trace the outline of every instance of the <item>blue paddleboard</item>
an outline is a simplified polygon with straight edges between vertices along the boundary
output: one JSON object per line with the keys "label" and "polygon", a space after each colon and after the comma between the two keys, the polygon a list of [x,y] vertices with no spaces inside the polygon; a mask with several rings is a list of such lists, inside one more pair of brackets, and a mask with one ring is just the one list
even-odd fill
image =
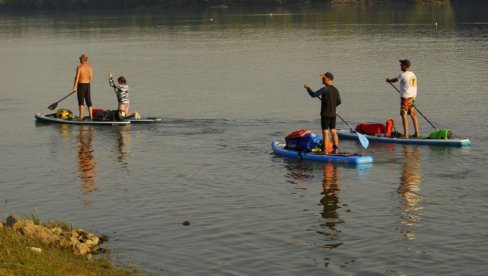
{"label": "blue paddleboard", "polygon": [[274,152],[278,155],[285,157],[296,159],[313,161],[320,162],[325,162],[347,164],[351,165],[372,163],[374,159],[370,156],[363,155],[347,153],[331,154],[328,155],[309,152],[306,153],[294,150],[286,149],[284,144],[273,140],[271,145]]}
{"label": "blue paddleboard", "polygon": [[[425,137],[416,138],[412,136],[407,139],[399,137],[394,137],[380,136],[361,134],[366,137],[371,142],[391,143],[402,144],[425,145],[447,146],[454,147],[460,147],[467,146],[471,145],[471,141],[466,138],[437,139],[432,139]],[[336,130],[339,138],[351,140],[358,140],[357,133],[349,130]]]}

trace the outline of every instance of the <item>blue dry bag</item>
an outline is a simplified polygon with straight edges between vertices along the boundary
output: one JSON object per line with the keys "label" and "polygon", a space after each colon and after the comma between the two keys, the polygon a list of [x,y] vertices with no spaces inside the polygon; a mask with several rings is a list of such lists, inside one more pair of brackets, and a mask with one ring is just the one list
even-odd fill
{"label": "blue dry bag", "polygon": [[315,134],[308,130],[302,129],[304,130],[298,130],[291,133],[285,137],[286,147],[288,149],[308,152],[322,144],[322,137]]}

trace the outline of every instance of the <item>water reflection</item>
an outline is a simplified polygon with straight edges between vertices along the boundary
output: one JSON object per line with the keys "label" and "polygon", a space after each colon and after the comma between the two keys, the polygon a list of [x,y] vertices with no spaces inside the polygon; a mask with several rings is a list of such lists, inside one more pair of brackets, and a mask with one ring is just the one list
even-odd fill
{"label": "water reflection", "polygon": [[311,163],[285,159],[287,171],[286,177],[290,183],[295,184],[295,189],[306,190],[306,185],[313,181],[316,172],[320,171],[323,177],[322,182],[322,187],[320,203],[323,207],[321,213],[321,217],[325,220],[321,220],[319,228],[316,232],[322,236],[326,242],[319,247],[331,249],[341,246],[342,242],[338,241],[338,236],[341,231],[336,229],[338,225],[344,222],[339,215],[339,209],[346,205],[340,205],[340,199],[339,194],[341,190],[339,185],[340,173],[339,166],[345,169],[350,168],[358,169],[358,172],[361,176],[361,171],[367,171],[371,166],[359,169],[355,166],[344,166],[344,164],[322,163]]}
{"label": "water reflection", "polygon": [[62,124],[60,126],[59,124],[60,133],[61,131],[61,136],[65,138],[65,139],[69,138],[69,137],[71,133],[71,129],[72,125]]}
{"label": "water reflection", "polygon": [[335,248],[343,244],[341,242],[337,242],[337,236],[339,232],[336,228],[337,224],[343,223],[338,214],[339,204],[339,194],[340,190],[339,183],[339,177],[340,175],[338,166],[330,163],[324,165],[323,178],[323,196],[320,202],[323,206],[322,216],[325,220],[325,223],[320,225],[327,227],[319,234],[323,234],[327,242],[327,243],[321,247],[328,248]]}
{"label": "water reflection", "polygon": [[[96,169],[98,161],[96,159],[94,155],[94,140],[95,128],[94,127],[80,126],[79,133],[77,137],[79,141],[78,146],[78,152],[77,159],[78,165],[77,167],[80,179],[82,182],[81,193],[86,196],[98,191],[98,187],[96,184],[96,179],[99,174]],[[113,144],[116,148],[116,158],[123,168],[127,168],[129,162],[129,158],[131,139],[130,126],[108,129],[109,131],[105,132],[107,129],[99,129],[99,134],[103,137],[107,135],[110,136],[106,139],[101,139],[108,141],[117,141]],[[93,200],[89,199],[85,197],[82,201],[83,205],[89,206],[94,204]]]}
{"label": "water reflection", "polygon": [[297,162],[296,160],[288,159],[284,159],[287,170],[287,174],[285,175],[288,180],[286,181],[292,184],[297,184],[296,189],[306,190],[305,185],[308,181],[314,177],[314,164],[309,163],[305,162]]}
{"label": "water reflection", "polygon": [[[79,139],[77,160],[78,162],[78,170],[80,178],[82,182],[82,187],[80,191],[84,194],[88,194],[96,192],[98,189],[96,185],[96,177],[98,174],[96,170],[97,161],[95,160],[93,152],[94,152],[93,148],[94,128],[89,126],[87,130],[85,126],[79,126],[79,132],[78,139]],[[83,199],[83,205],[92,205],[93,201],[89,199]]]}
{"label": "water reflection", "polygon": [[131,140],[131,136],[130,127],[128,126],[125,126],[118,128],[117,132],[118,136],[117,141],[117,147],[118,153],[117,160],[121,163],[122,167],[127,168],[129,162],[128,159],[130,150]]}
{"label": "water reflection", "polygon": [[420,172],[420,152],[418,147],[403,146],[403,160],[402,171],[400,179],[400,185],[397,191],[402,197],[402,217],[401,224],[407,226],[407,228],[400,231],[408,239],[412,240],[415,239],[415,235],[411,228],[420,219],[419,212],[423,209],[420,205],[423,196],[420,193],[420,185],[421,181]]}

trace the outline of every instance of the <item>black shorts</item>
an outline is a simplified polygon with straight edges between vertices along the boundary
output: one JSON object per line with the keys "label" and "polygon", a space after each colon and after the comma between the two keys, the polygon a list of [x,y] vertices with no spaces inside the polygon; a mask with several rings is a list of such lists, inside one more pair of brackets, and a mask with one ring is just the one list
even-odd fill
{"label": "black shorts", "polygon": [[331,129],[335,129],[336,127],[336,117],[321,116],[321,122],[322,130]]}
{"label": "black shorts", "polygon": [[77,93],[78,103],[80,106],[84,105],[84,102],[86,102],[86,104],[89,108],[90,107],[92,106],[90,90],[90,83],[79,83],[77,87]]}

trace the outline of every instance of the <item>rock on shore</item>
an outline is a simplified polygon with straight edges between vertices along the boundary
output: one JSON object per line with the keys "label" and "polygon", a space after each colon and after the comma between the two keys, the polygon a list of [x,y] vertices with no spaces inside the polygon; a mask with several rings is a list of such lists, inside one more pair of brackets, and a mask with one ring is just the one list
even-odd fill
{"label": "rock on shore", "polygon": [[[97,253],[99,250],[99,245],[104,241],[97,236],[80,228],[69,230],[65,230],[56,226],[49,229],[47,226],[35,224],[32,220],[22,219],[18,219],[13,216],[9,216],[6,221],[6,227],[10,227],[18,233],[28,238],[37,240],[46,245],[58,245],[64,248],[70,248],[75,255],[84,256],[89,259],[92,259],[92,253]],[[2,222],[0,228],[1,229],[4,227]]]}

